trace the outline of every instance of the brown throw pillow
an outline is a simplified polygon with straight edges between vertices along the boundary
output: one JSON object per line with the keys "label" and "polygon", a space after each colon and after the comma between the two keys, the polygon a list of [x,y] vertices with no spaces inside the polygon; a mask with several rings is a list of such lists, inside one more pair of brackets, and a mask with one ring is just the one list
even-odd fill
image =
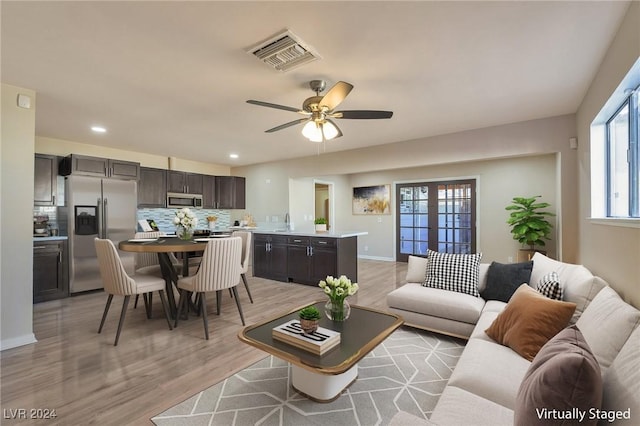
{"label": "brown throw pillow", "polygon": [[[520,426],[531,426],[567,424],[596,425],[598,420],[591,415],[590,409],[599,409],[601,405],[603,384],[600,367],[579,329],[574,325],[563,330],[542,347],[529,367],[518,390],[514,412],[514,424]],[[559,412],[571,418],[564,417],[564,422],[555,417]]]}
{"label": "brown throw pillow", "polygon": [[546,343],[560,331],[567,326],[576,308],[575,303],[552,300],[541,294],[526,284],[522,284],[513,295],[505,308],[494,321],[489,328],[485,330],[486,334],[498,343],[509,347],[531,362],[542,346]]}

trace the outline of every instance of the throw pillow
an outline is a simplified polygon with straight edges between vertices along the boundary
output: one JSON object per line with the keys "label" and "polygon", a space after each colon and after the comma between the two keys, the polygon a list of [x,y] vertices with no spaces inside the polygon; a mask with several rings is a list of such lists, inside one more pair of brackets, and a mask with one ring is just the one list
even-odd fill
{"label": "throw pillow", "polygon": [[497,300],[507,303],[513,294],[521,284],[529,282],[533,265],[532,261],[518,263],[504,264],[496,262],[492,262],[487,273],[487,284],[485,289],[480,295],[486,300]]}
{"label": "throw pillow", "polygon": [[542,294],[551,299],[558,300],[563,300],[563,290],[560,284],[558,275],[555,271],[547,274],[541,278],[537,285],[537,290]]}
{"label": "throw pillow", "polygon": [[412,255],[408,255],[408,267],[406,277],[406,281],[409,283],[420,283],[424,282],[426,275],[426,269],[428,261],[427,257],[421,257]]}
{"label": "throw pillow", "polygon": [[567,326],[577,306],[573,303],[553,300],[544,296],[526,284],[522,284],[516,291],[504,309],[485,331],[487,335],[497,342],[512,349],[520,355],[530,361],[534,358],[542,346],[546,343],[560,331]]}
{"label": "throw pillow", "polygon": [[[514,424],[521,426],[530,426],[566,424],[596,425],[598,419],[590,419],[590,409],[599,409],[601,405],[603,385],[599,365],[579,329],[574,325],[563,330],[542,347],[529,367],[519,388],[514,409]],[[572,418],[564,418],[564,423],[553,416],[559,412]]]}
{"label": "throw pillow", "polygon": [[423,285],[427,287],[446,290],[463,293],[478,297],[479,264],[482,254],[458,254],[442,253],[428,250],[428,261],[426,269],[426,277]]}

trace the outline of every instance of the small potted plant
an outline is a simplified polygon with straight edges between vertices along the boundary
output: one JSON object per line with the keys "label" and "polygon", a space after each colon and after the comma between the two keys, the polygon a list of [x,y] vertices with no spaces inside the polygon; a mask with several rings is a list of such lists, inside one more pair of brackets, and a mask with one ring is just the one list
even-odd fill
{"label": "small potted plant", "polygon": [[315,306],[311,305],[304,308],[299,311],[299,315],[300,323],[303,332],[309,334],[314,332],[317,330],[320,318],[320,312]]}
{"label": "small potted plant", "polygon": [[321,218],[316,218],[314,222],[315,224],[315,228],[316,232],[326,232],[327,230],[327,221],[325,218],[319,217]]}

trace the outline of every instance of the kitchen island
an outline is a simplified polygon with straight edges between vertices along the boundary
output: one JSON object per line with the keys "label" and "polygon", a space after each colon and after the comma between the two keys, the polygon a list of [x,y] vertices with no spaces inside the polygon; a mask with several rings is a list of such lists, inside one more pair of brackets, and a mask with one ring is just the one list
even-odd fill
{"label": "kitchen island", "polygon": [[365,232],[335,232],[316,233],[312,232],[268,231],[255,230],[253,234],[253,272],[254,276],[280,281],[297,283],[309,285],[317,285],[319,281],[330,275],[335,276],[345,275],[354,282],[357,282],[357,236],[368,234]]}

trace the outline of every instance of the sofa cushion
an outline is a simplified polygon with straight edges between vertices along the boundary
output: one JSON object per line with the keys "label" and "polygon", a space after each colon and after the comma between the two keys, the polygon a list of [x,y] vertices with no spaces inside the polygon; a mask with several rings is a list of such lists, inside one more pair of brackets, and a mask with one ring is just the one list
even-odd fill
{"label": "sofa cushion", "polygon": [[426,268],[428,263],[428,259],[426,257],[422,257],[410,255],[408,258],[408,265],[406,277],[406,281],[409,283],[420,283],[424,282],[426,275]]}
{"label": "sofa cushion", "polygon": [[[621,418],[615,419],[615,424],[627,426],[640,424],[640,327],[637,327],[629,337],[629,338],[604,374],[603,381],[603,393],[602,410],[608,412],[621,412]],[[613,420],[605,419],[602,424],[612,424]]]}
{"label": "sofa cushion", "polygon": [[547,297],[556,300],[563,300],[563,290],[557,273],[554,271],[543,276],[536,286],[536,290]]}
{"label": "sofa cushion", "polygon": [[534,263],[530,281],[534,288],[543,276],[555,271],[558,275],[559,280],[563,286],[563,301],[572,302],[576,304],[576,309],[572,318],[569,324],[574,324],[591,301],[599,291],[607,285],[605,281],[600,278],[595,277],[588,269],[581,265],[565,263],[551,259],[540,253],[535,253],[532,259]]}
{"label": "sofa cushion", "polygon": [[487,275],[487,283],[486,288],[480,295],[486,300],[498,300],[506,303],[521,284],[529,282],[533,265],[532,261],[508,264],[503,264],[493,261],[490,266]]}
{"label": "sofa cushion", "polygon": [[486,331],[487,335],[499,343],[511,348],[526,359],[532,360],[543,345],[560,331],[567,326],[576,307],[574,303],[553,300],[547,298],[524,283],[518,288],[505,308]]}
{"label": "sofa cushion", "polygon": [[609,367],[618,353],[640,321],[640,311],[623,301],[611,287],[604,287],[596,296],[583,313],[576,323],[593,351],[603,372]]}
{"label": "sofa cushion", "polygon": [[387,294],[387,304],[389,307],[436,317],[444,318],[472,324],[476,324],[484,305],[484,300],[470,295],[432,288],[426,288],[421,285],[412,283],[408,283]]}
{"label": "sofa cushion", "polygon": [[428,249],[428,260],[426,271],[424,286],[427,287],[463,293],[478,297],[479,265],[482,254],[461,254],[439,253]]}
{"label": "sofa cushion", "polygon": [[[513,411],[501,405],[484,398],[478,395],[455,386],[447,386],[443,392],[430,418],[430,421],[440,426],[460,426],[464,425],[483,426],[514,426]],[[413,423],[407,423],[402,426],[413,426]]]}
{"label": "sofa cushion", "polygon": [[590,410],[600,408],[602,395],[602,381],[600,367],[579,329],[574,325],[563,330],[543,346],[532,362],[518,390],[514,412],[514,424],[521,426],[553,425],[558,423],[558,419],[554,417],[555,412],[572,413],[571,420],[565,424],[595,425],[598,421],[590,416]]}
{"label": "sofa cushion", "polygon": [[514,409],[516,396],[519,386],[531,362],[521,357],[508,347],[499,345],[492,341],[480,339],[470,339],[467,343],[449,380],[448,386],[455,386],[494,402],[510,409]]}

